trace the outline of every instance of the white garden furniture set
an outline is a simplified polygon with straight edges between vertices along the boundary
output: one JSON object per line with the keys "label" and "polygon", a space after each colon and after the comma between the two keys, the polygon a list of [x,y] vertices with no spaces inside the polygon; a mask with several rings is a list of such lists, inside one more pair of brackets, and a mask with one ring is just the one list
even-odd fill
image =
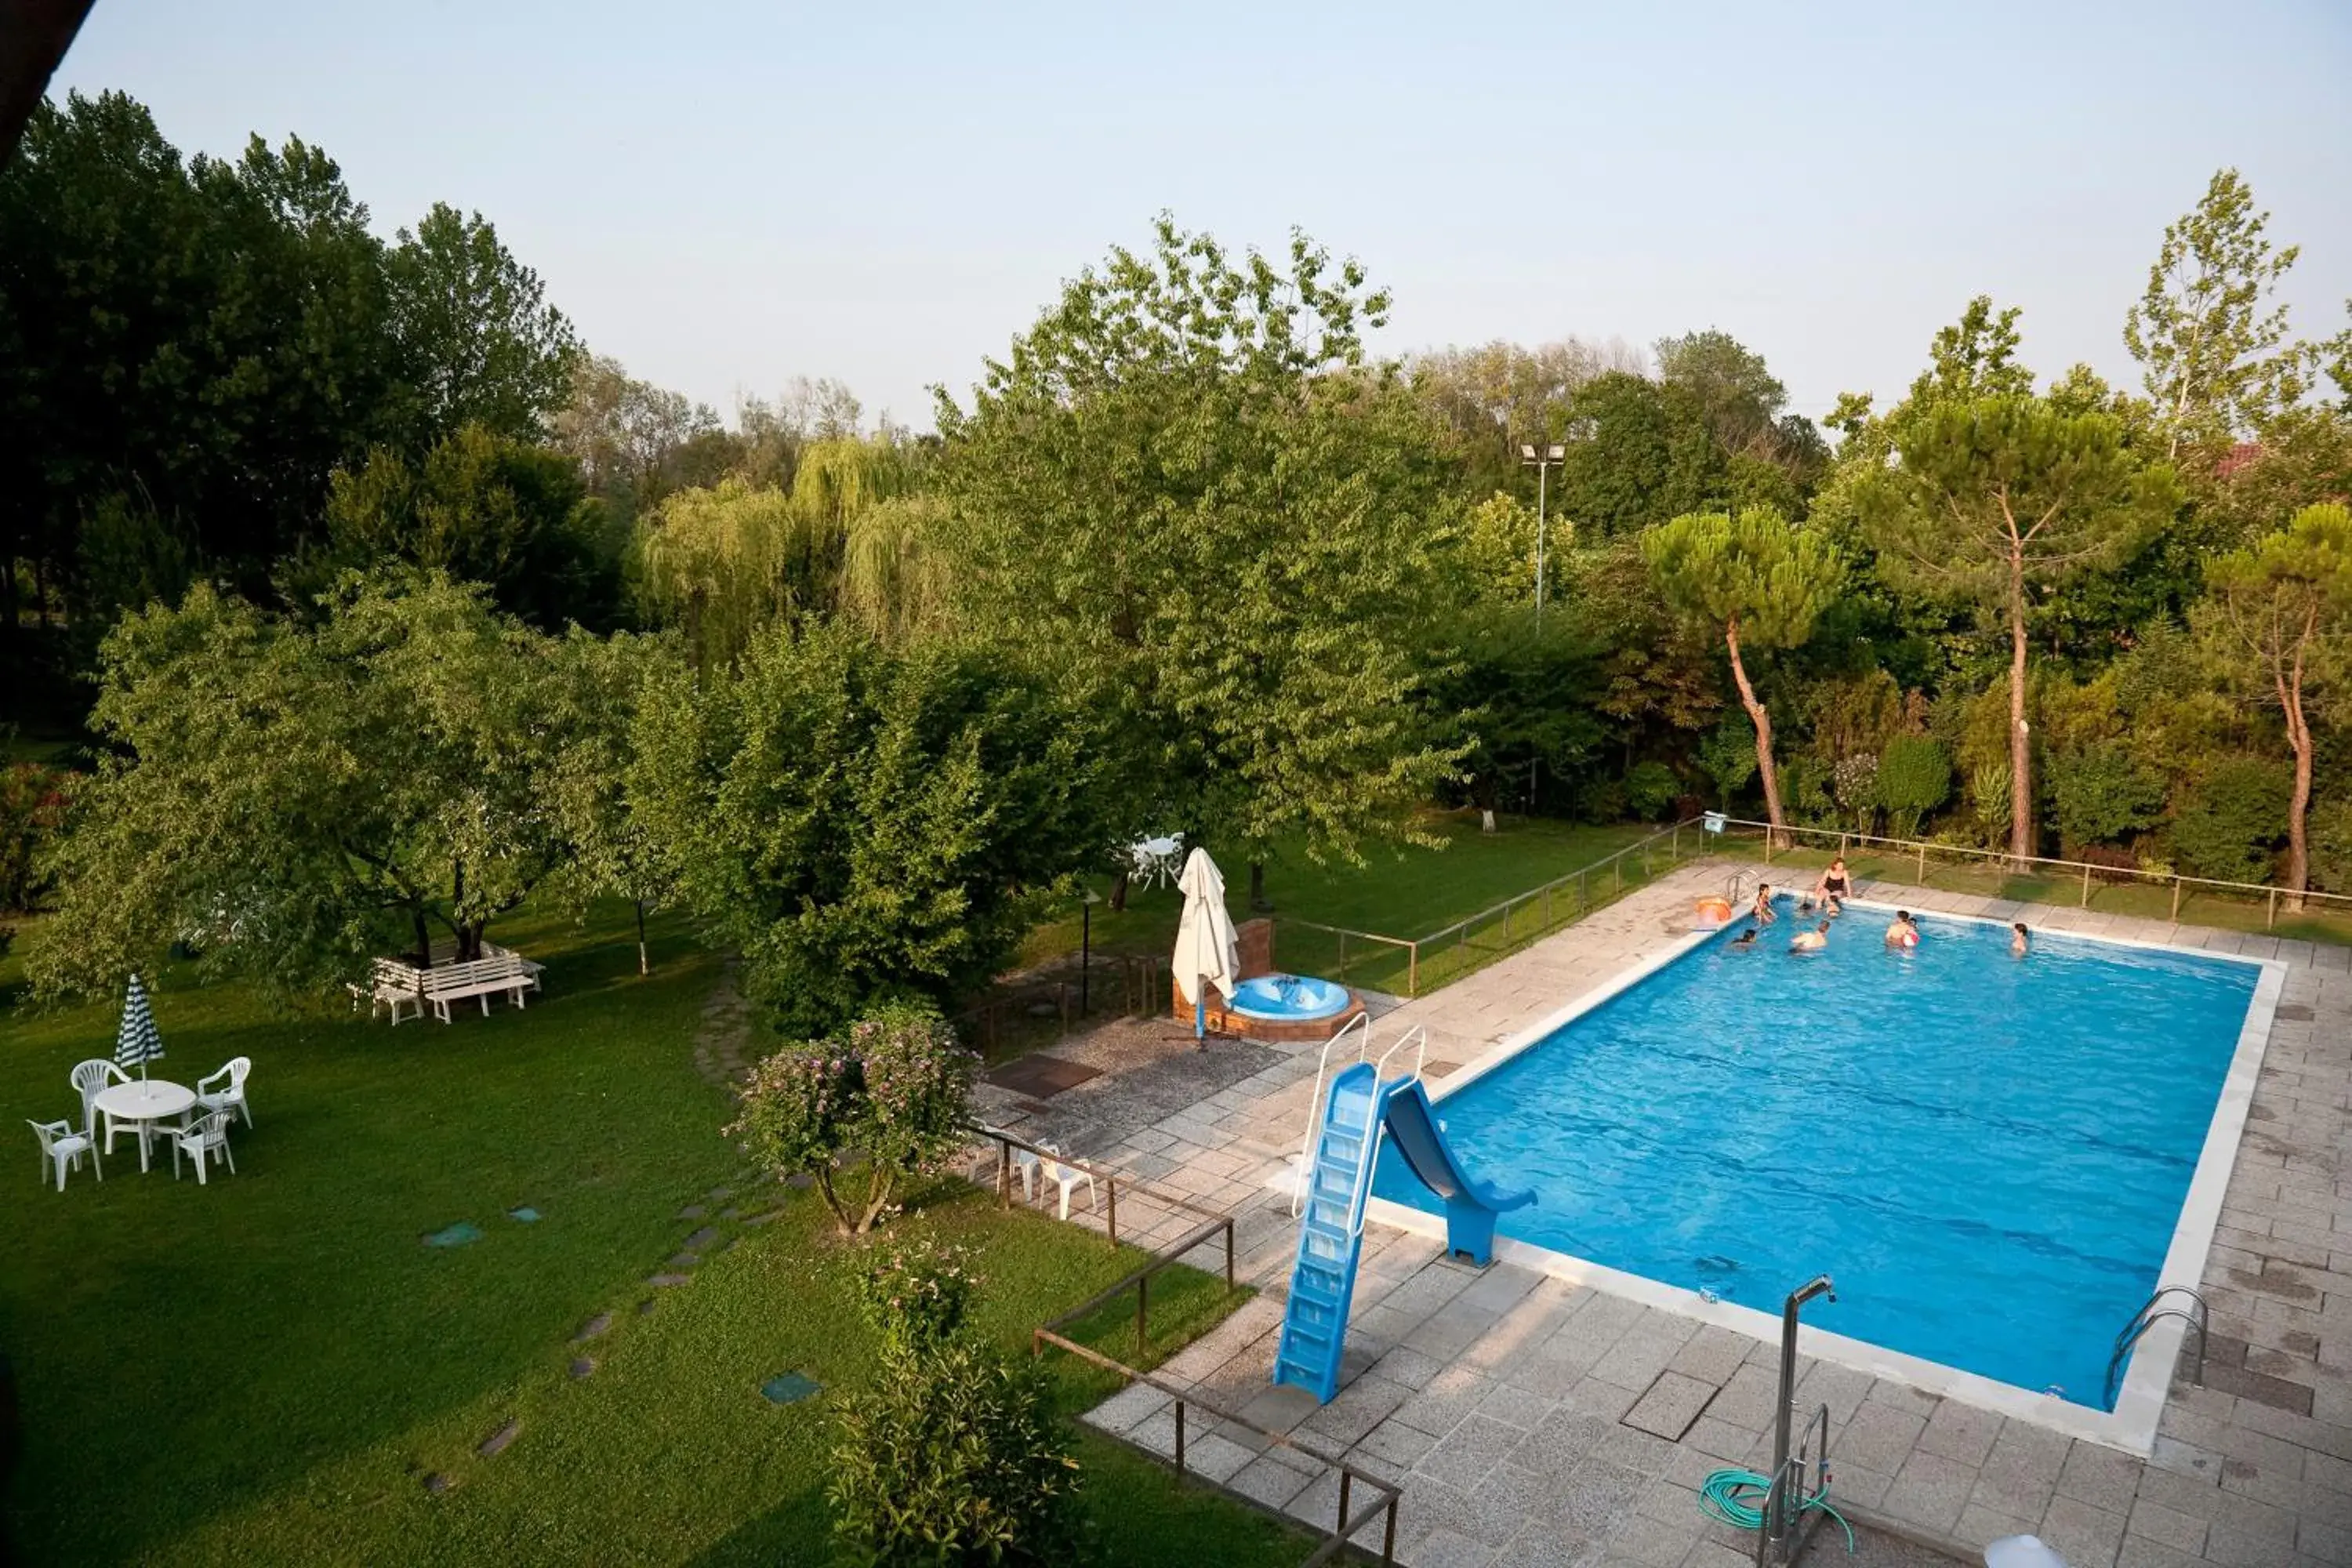
{"label": "white garden furniture set", "polygon": [[162,1079],[132,1079],[112,1061],[96,1058],[78,1064],[68,1079],[80,1097],[83,1112],[79,1128],[71,1121],[30,1122],[41,1144],[43,1184],[53,1179],[62,1193],[68,1173],[88,1158],[98,1180],[104,1180],[100,1154],[112,1155],[117,1135],[128,1134],[138,1141],[142,1173],[151,1168],[152,1142],[160,1139],[171,1146],[176,1180],[184,1155],[193,1160],[200,1185],[205,1184],[210,1165],[224,1163],[236,1173],[227,1137],[231,1120],[241,1117],[248,1129],[254,1124],[246,1091],[251,1059],[239,1056],[191,1088]]}
{"label": "white garden furniture set", "polygon": [[388,1010],[394,1027],[401,1020],[404,1008],[421,1019],[428,1006],[444,1024],[453,1023],[452,1003],[477,999],[487,1017],[491,996],[503,994],[519,1008],[525,1006],[527,993],[541,989],[541,975],[543,966],[508,950],[485,942],[482,957],[473,961],[436,963],[424,969],[400,960],[378,959],[373,963],[369,991],[352,986],[354,1006],[363,994],[370,1000],[371,1015]]}
{"label": "white garden furniture set", "polygon": [[1021,1148],[1013,1151],[1013,1163],[1022,1182],[1025,1200],[1034,1202],[1040,1179],[1059,1188],[1059,1218],[1067,1221],[1074,1190],[1081,1183],[1088,1192],[1089,1206],[1100,1206],[1093,1175],[1084,1169],[1061,1163],[1049,1156],[1064,1152],[1059,1144],[1048,1142],[1037,1145],[1047,1153],[1044,1156]]}

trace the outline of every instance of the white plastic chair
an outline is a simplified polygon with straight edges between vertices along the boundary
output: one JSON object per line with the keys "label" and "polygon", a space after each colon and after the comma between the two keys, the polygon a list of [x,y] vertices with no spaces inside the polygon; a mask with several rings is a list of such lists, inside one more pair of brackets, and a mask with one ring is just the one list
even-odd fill
{"label": "white plastic chair", "polygon": [[86,1136],[95,1137],[97,1131],[97,1113],[94,1107],[95,1097],[113,1082],[130,1082],[128,1075],[112,1061],[105,1058],[89,1058],[79,1063],[69,1072],[69,1081],[80,1096],[83,1111],[80,1131]]}
{"label": "white plastic chair", "polygon": [[1039,1156],[1026,1149],[1014,1149],[1012,1153],[1013,1168],[1021,1181],[1024,1202],[1034,1202],[1040,1165]]}
{"label": "white plastic chair", "polygon": [[88,1132],[75,1132],[70,1122],[64,1121],[47,1123],[28,1121],[42,1145],[42,1184],[47,1184],[49,1171],[54,1168],[56,1183],[60,1193],[64,1192],[68,1167],[78,1168],[83,1155],[88,1155],[100,1181],[103,1180],[94,1141]]}
{"label": "white plastic chair", "polygon": [[165,1130],[173,1143],[175,1182],[179,1175],[180,1156],[184,1152],[194,1158],[200,1184],[205,1184],[208,1155],[226,1161],[231,1174],[236,1171],[227,1136],[228,1112],[216,1110],[183,1128]]}
{"label": "white plastic chair", "polygon": [[233,1058],[218,1070],[199,1080],[196,1086],[196,1102],[205,1111],[235,1111],[240,1114],[248,1129],[254,1125],[244,1087],[252,1066],[249,1058],[241,1056]]}
{"label": "white plastic chair", "polygon": [[[1059,1189],[1059,1219],[1068,1220],[1073,1190],[1082,1181],[1088,1191],[1090,1206],[1098,1206],[1098,1198],[1094,1179],[1088,1172],[1065,1164],[1053,1159],[1043,1159],[1039,1162],[1040,1173],[1046,1181],[1055,1184]],[[1056,1155],[1062,1152],[1057,1144],[1045,1143],[1039,1146]]]}

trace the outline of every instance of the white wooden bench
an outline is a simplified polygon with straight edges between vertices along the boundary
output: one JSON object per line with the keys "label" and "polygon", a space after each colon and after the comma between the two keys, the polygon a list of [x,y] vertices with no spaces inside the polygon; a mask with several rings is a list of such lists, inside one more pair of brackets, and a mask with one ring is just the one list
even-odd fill
{"label": "white wooden bench", "polygon": [[421,997],[445,1024],[452,1023],[451,1003],[468,998],[478,998],[484,1016],[488,1016],[490,996],[503,992],[518,1008],[524,1006],[526,992],[540,988],[541,966],[509,952],[474,961],[436,966],[422,973]]}
{"label": "white wooden bench", "polygon": [[394,1027],[401,1021],[401,1008],[406,1005],[420,1020],[425,1011],[425,998],[420,988],[420,973],[409,965],[396,961],[378,959],[372,965],[371,1017],[378,1011],[388,1007]]}

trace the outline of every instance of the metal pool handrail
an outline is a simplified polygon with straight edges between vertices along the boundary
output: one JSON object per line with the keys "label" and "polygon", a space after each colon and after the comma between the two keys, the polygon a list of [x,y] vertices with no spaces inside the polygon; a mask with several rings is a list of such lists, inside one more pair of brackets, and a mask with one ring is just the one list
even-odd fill
{"label": "metal pool handrail", "polygon": [[1312,1158],[1315,1130],[1319,1121],[1323,1086],[1332,1048],[1360,1026],[1363,1037],[1358,1043],[1360,1063],[1369,1047],[1370,1017],[1369,1012],[1359,1015],[1327,1040],[1320,1054],[1314,1089],[1309,1101],[1300,1154],[1293,1173],[1291,1216],[1297,1219],[1303,1211],[1307,1173]]}
{"label": "metal pool handrail", "polygon": [[1375,1068],[1377,1080],[1390,1058],[1408,1044],[1418,1043],[1412,1079],[1420,1079],[1425,1058],[1427,1041],[1426,1026],[1415,1025],[1400,1036],[1378,1059]]}

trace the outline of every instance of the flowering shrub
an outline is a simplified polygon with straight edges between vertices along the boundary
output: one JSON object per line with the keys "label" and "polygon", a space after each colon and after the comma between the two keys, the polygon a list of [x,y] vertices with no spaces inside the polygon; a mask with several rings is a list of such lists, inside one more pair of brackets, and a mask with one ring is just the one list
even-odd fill
{"label": "flowering shrub", "polygon": [[61,829],[66,816],[68,774],[28,762],[0,769],[0,909],[31,910],[46,880],[40,864],[41,852]]}
{"label": "flowering shrub", "polygon": [[893,1249],[871,1263],[860,1276],[861,1299],[869,1321],[888,1346],[921,1350],[942,1346],[961,1332],[982,1278],[970,1267],[968,1249],[922,1239]]}
{"label": "flowering shrub", "polygon": [[[761,1062],[741,1092],[742,1111],[725,1131],[740,1139],[755,1160],[780,1173],[809,1173],[845,1235],[864,1235],[881,1217],[904,1181],[935,1165],[959,1144],[963,1110],[978,1059],[957,1042],[951,1029],[928,1008],[900,1003],[877,1008],[852,1026],[850,1042],[812,1041],[793,1045]],[[845,1194],[842,1180],[853,1152],[865,1155],[863,1193]]]}

